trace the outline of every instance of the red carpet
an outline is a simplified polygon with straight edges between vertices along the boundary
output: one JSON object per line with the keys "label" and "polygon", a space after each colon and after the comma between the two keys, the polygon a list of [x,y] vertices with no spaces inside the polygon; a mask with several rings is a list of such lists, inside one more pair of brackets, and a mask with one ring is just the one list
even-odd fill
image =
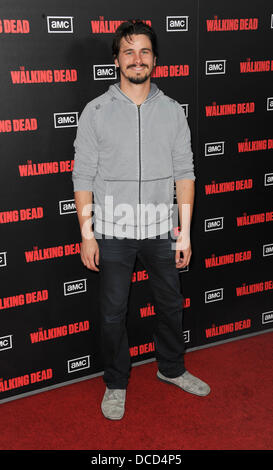
{"label": "red carpet", "polygon": [[133,367],[127,395],[126,413],[123,420],[114,422],[105,419],[100,412],[100,404],[105,388],[101,377],[88,380],[6,403],[0,405],[1,418],[0,423],[0,450],[7,450],[133,450],[272,450],[273,409],[272,402],[273,377],[272,372],[272,357],[273,333],[267,333],[196,351],[186,353],[186,366],[188,370],[209,383],[212,390],[210,395],[204,398],[194,396],[182,391],[176,387],[162,383],[155,376],[157,368],[156,362],[140,366]]}

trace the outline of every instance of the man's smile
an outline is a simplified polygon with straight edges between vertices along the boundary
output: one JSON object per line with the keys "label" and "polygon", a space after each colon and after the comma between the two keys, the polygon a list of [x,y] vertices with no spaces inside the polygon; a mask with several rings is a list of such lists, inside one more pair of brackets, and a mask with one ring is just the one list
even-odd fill
{"label": "man's smile", "polygon": [[132,65],[127,67],[127,68],[131,68],[136,71],[140,71],[144,69],[144,68],[148,66],[144,64],[142,66],[138,66]]}

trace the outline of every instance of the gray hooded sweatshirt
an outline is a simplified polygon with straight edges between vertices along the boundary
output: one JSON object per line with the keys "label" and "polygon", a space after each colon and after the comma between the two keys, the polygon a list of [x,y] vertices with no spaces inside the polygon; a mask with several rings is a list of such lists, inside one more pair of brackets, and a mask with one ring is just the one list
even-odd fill
{"label": "gray hooded sweatshirt", "polygon": [[185,179],[195,180],[190,132],[184,111],[180,104],[163,93],[155,83],[151,83],[149,95],[141,105],[137,105],[125,94],[121,91],[119,83],[109,86],[108,91],[89,102],[85,107],[79,120],[76,138],[74,142],[75,154],[72,176],[74,191],[91,191],[94,196],[92,208],[94,212],[94,233],[96,238],[104,234],[111,238],[115,237],[139,239],[149,238],[166,233],[173,228],[174,181]]}

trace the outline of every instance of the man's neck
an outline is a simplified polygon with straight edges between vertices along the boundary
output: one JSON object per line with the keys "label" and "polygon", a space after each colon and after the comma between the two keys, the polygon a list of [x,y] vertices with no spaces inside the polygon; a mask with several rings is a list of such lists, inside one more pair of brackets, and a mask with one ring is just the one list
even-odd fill
{"label": "man's neck", "polygon": [[150,80],[146,80],[144,83],[140,84],[135,84],[128,81],[127,80],[125,81],[121,79],[120,84],[120,88],[122,92],[128,96],[135,104],[139,105],[143,103],[145,101],[149,94],[150,90]]}

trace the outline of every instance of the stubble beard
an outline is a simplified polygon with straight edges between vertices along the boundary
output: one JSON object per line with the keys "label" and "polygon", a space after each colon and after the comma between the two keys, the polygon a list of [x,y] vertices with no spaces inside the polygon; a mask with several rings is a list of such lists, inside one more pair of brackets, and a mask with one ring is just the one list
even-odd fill
{"label": "stubble beard", "polygon": [[[150,78],[152,71],[145,73],[145,75],[141,76],[140,74],[138,77],[137,73],[135,76],[127,75],[123,72],[120,69],[120,73],[124,75],[124,77],[130,81],[132,83],[137,84],[141,84],[148,80]],[[129,68],[131,68],[130,66]]]}

